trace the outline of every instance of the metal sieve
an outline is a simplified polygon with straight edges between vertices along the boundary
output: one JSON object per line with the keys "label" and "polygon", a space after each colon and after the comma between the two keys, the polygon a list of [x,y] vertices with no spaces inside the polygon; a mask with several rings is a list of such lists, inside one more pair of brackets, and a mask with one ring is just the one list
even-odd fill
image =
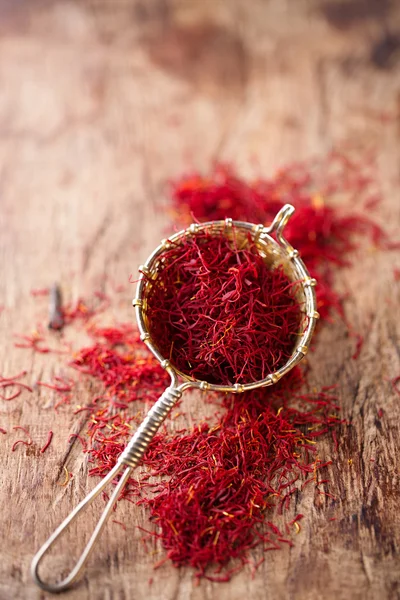
{"label": "metal sieve", "polygon": [[[295,209],[287,203],[278,213],[269,227],[229,219],[198,224],[194,223],[161,243],[139,269],[140,275],[133,304],[135,311],[141,338],[171,377],[170,385],[153,406],[110,472],[76,507],[48,539],[33,559],[31,569],[34,580],[39,587],[50,592],[59,592],[68,588],[79,578],[101,532],[133,470],[139,463],[158,429],[179,399],[184,391],[191,388],[209,391],[240,393],[274,384],[302,360],[306,353],[319,315],[316,310],[315,279],[311,278],[297,251],[287,241],[283,236],[283,230]],[[206,231],[210,233],[223,233],[229,238],[238,233],[251,238],[264,260],[273,268],[277,265],[282,265],[287,276],[293,281],[297,281],[301,284],[299,302],[302,306],[304,330],[298,337],[291,356],[283,366],[260,381],[230,385],[219,385],[193,379],[176,369],[171,361],[162,356],[150,334],[146,314],[146,288],[148,284],[148,278],[162,267],[163,253],[174,243],[178,243],[190,236],[194,236]],[[40,577],[38,572],[41,561],[57,539],[64,533],[66,529],[121,471],[123,472],[86,546],[76,564],[67,577],[58,583],[46,583]]]}

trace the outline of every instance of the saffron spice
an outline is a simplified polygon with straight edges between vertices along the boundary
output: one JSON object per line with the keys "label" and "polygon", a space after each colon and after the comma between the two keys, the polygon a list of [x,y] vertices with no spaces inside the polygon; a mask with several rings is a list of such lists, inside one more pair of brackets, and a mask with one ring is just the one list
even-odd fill
{"label": "saffron spice", "polygon": [[50,352],[50,348],[42,345],[45,338],[42,334],[35,330],[31,335],[21,334],[16,334],[16,337],[22,341],[14,343],[15,348],[20,348],[31,349],[37,352],[42,354],[46,354]]}
{"label": "saffron spice", "polygon": [[54,377],[55,383],[50,383],[39,381],[36,382],[36,385],[48,388],[58,392],[68,392],[72,391],[73,384],[75,383],[71,380],[66,380],[58,376]]}
{"label": "saffron spice", "polygon": [[[292,245],[298,249],[311,274],[319,282],[316,290],[319,312],[322,319],[329,318],[334,310],[344,318],[341,299],[334,288],[334,278],[337,268],[351,265],[352,253],[358,248],[360,239],[369,240],[373,245],[386,250],[400,248],[399,244],[392,242],[386,232],[369,216],[365,216],[365,207],[371,206],[371,198],[376,203],[380,198],[374,164],[370,157],[352,158],[333,151],[323,160],[304,163],[297,163],[284,167],[272,177],[249,182],[239,177],[231,166],[218,164],[206,176],[194,172],[171,183],[172,201],[176,218],[185,226],[195,218],[202,222],[229,218],[268,224],[285,202],[289,202],[297,209],[285,228],[285,236]],[[369,207],[367,215],[372,213]]]}
{"label": "saffron spice", "polygon": [[[248,551],[259,544],[268,549],[279,549],[281,545],[291,543],[272,522],[267,530],[260,526],[266,515],[276,508],[287,511],[299,489],[300,477],[324,469],[325,465],[318,465],[316,460],[317,448],[308,440],[323,430],[330,431],[341,422],[336,413],[336,398],[326,390],[314,395],[300,394],[302,380],[301,371],[297,369],[273,388],[249,392],[236,397],[226,396],[223,401],[225,412],[215,427],[205,424],[191,432],[156,439],[147,454],[146,463],[151,467],[153,475],[161,475],[163,479],[153,499],[145,497],[142,501],[150,506],[152,517],[158,527],[169,557],[176,565],[190,565],[196,568],[199,576],[210,576],[209,569],[212,564],[223,566],[233,557],[245,564]],[[297,403],[297,408],[290,406],[290,396],[292,404]],[[304,434],[304,427],[312,429]]]}
{"label": "saffron spice", "polygon": [[87,450],[87,446],[85,441],[80,435],[76,434],[70,434],[69,439],[68,441],[70,442],[75,439],[78,439],[82,445],[82,448],[85,453]]}
{"label": "saffron spice", "polygon": [[[7,401],[12,400],[16,398],[21,394],[24,389],[30,392],[33,391],[31,387],[19,381],[23,377],[27,374],[27,371],[22,371],[22,372],[10,377],[6,377],[0,376],[0,389],[6,389],[11,388],[11,393],[10,395],[0,393],[0,398]],[[13,387],[15,391],[12,391]]]}
{"label": "saffron spice", "polygon": [[301,334],[301,309],[296,297],[300,287],[297,282],[290,281],[282,265],[276,268],[269,266],[253,241],[234,237],[230,240],[222,233],[207,232],[188,238],[181,243],[170,243],[171,248],[164,252],[157,274],[149,277],[146,290],[147,305],[146,314],[151,335],[163,356],[168,357],[178,370],[195,378],[213,383],[230,385],[261,380],[270,373],[280,368],[291,356],[297,336]]}
{"label": "saffron spice", "polygon": [[38,288],[34,289],[31,289],[30,292],[31,296],[35,297],[38,296],[45,296],[49,295],[49,289],[47,288]]}
{"label": "saffron spice", "polygon": [[13,429],[16,430],[21,430],[28,436],[28,440],[18,439],[20,440],[15,441],[13,445],[12,446],[11,451],[14,452],[18,444],[22,444],[26,446],[28,446],[32,445],[32,440],[28,431],[25,427],[19,426],[14,426]]}
{"label": "saffron spice", "polygon": [[50,445],[53,437],[53,431],[50,430],[48,433],[48,437],[46,442],[42,448],[40,450],[41,453],[44,453]]}
{"label": "saffron spice", "polygon": [[113,522],[117,524],[124,529],[125,532],[126,530],[126,525],[123,523],[117,520],[113,519],[112,518],[112,522]]}
{"label": "saffron spice", "polygon": [[32,440],[27,441],[25,440],[20,439],[16,441],[15,441],[13,445],[12,446],[11,451],[14,452],[18,444],[22,444],[26,446],[30,446],[32,444]]}
{"label": "saffron spice", "polygon": [[[253,563],[250,551],[258,545],[264,553],[288,547],[307,518],[306,508],[300,508],[303,495],[314,487],[319,504],[335,508],[336,501],[328,486],[332,460],[319,460],[319,441],[330,435],[333,453],[338,444],[339,402],[332,387],[309,392],[307,385],[307,369],[294,369],[272,387],[239,395],[207,396],[207,401],[215,410],[211,422],[198,422],[175,431],[163,428],[153,440],[143,462],[121,497],[146,508],[155,527],[143,532],[143,544],[155,537],[167,551],[155,567],[171,560],[175,566],[191,565],[198,576],[215,581],[227,581],[246,564],[254,571],[263,560]],[[371,218],[362,215],[365,206],[369,212],[379,199],[373,164],[332,153],[326,161],[291,165],[270,178],[248,183],[239,177],[231,167],[218,166],[207,176],[195,174],[172,183],[173,202],[177,220],[184,226],[194,218],[205,221],[229,218],[267,224],[286,201],[295,205],[296,212],[284,231],[291,243],[299,250],[313,276],[318,279],[317,298],[322,323],[338,314],[345,320],[341,296],[335,291],[334,282],[338,269],[352,264],[353,254],[362,241],[386,249],[394,247],[385,233]],[[88,457],[91,476],[103,476],[110,471],[142,417],[144,408],[155,401],[169,382],[164,370],[142,345],[135,328],[122,322],[102,328],[92,320],[109,305],[110,298],[102,294],[89,302],[83,298],[64,308],[65,326],[85,328],[92,341],[67,357],[80,378],[87,378],[96,392],[87,405],[69,409],[88,421],[82,430],[80,419],[68,442],[81,444]],[[226,251],[219,247],[218,260],[239,255],[242,262],[229,263],[225,279],[213,288],[209,258],[203,265],[192,247],[172,248],[170,266],[157,283],[149,281],[161,301],[151,303],[152,322],[166,320],[161,314],[167,290],[157,286],[165,276],[183,296],[187,263],[194,259],[192,267],[202,274],[188,300],[206,290],[207,277],[218,311],[211,334],[214,345],[207,350],[211,355],[230,342],[230,331],[240,323],[234,323],[228,332],[217,319],[226,320],[225,307],[241,318],[239,296],[250,291],[255,295],[257,276],[247,269],[240,247],[230,244]],[[178,352],[180,342],[205,350],[194,326],[182,341],[184,319],[194,316],[186,313],[153,333],[167,358],[177,361],[187,358]],[[74,387],[73,379],[63,376],[47,385],[61,398],[55,406],[66,405]],[[241,372],[229,355],[222,357],[226,364],[212,374],[218,380],[228,371],[228,381]],[[296,282],[284,281],[287,304],[297,307]],[[241,374],[243,379],[262,374],[262,364],[247,362],[252,368]],[[42,351],[47,340],[23,339],[25,347]],[[200,295],[197,308],[203,331],[213,323],[200,308]],[[189,253],[179,266],[172,263],[177,251]],[[355,332],[355,359],[361,349],[361,338]],[[295,336],[300,327],[295,318],[289,334]],[[196,364],[186,362],[178,363],[187,373]],[[393,391],[399,393],[399,377],[392,379]],[[65,466],[65,480],[57,485],[67,485],[71,478]],[[203,378],[208,379],[213,366],[212,360]],[[277,361],[277,347],[272,344],[269,348]],[[286,306],[285,318],[296,316]],[[273,271],[281,283],[286,275]],[[244,321],[251,331],[255,322]],[[208,250],[200,244],[201,256]],[[285,513],[293,511],[285,524]],[[172,347],[172,335],[177,338]]]}
{"label": "saffron spice", "polygon": [[400,376],[397,376],[391,380],[392,387],[395,392],[400,396],[400,385],[399,387],[400,381]]}

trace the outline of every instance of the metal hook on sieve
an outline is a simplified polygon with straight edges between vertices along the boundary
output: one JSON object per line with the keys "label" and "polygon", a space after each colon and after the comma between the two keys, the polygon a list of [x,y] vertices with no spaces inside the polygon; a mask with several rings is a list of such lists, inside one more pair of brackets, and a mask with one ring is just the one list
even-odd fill
{"label": "metal hook on sieve", "polygon": [[275,233],[277,239],[284,248],[289,244],[283,236],[283,231],[289,219],[295,212],[295,208],[289,204],[285,204],[276,215],[274,219],[269,227],[264,229],[264,232],[267,234]]}
{"label": "metal hook on sieve", "polygon": [[[162,242],[139,269],[141,274],[137,286],[136,297],[133,302],[141,338],[171,377],[171,383],[151,409],[110,472],[76,507],[48,539],[33,559],[31,569],[33,579],[39,587],[46,591],[56,593],[67,589],[77,581],[124,487],[128,481],[132,471],[140,462],[156,432],[182,395],[183,391],[190,388],[237,393],[272,385],[302,360],[307,351],[318,316],[314,287],[316,282],[309,274],[297,251],[293,249],[283,236],[283,231],[295,208],[288,204],[279,211],[269,227],[229,219],[200,224],[195,224]],[[178,242],[188,236],[209,229],[220,232],[233,227],[243,230],[246,234],[250,233],[254,239],[259,239],[278,249],[289,260],[294,275],[302,284],[307,325],[290,358],[281,368],[259,381],[242,384],[228,385],[219,385],[191,379],[179,372],[160,354],[149,333],[145,316],[146,275],[151,274],[153,269],[172,242]],[[115,478],[120,472],[122,474],[89,540],[77,562],[68,575],[58,583],[47,583],[39,576],[39,568],[42,560],[62,534]],[[184,381],[179,385],[178,374]],[[277,241],[270,236],[273,232]]]}

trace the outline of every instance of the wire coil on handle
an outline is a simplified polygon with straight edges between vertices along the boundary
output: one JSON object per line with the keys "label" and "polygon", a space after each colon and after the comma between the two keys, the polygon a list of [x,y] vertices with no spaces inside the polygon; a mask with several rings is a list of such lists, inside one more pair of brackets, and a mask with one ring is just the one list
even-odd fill
{"label": "wire coil on handle", "polygon": [[149,444],[162,423],[173,407],[182,395],[182,392],[178,388],[168,387],[157,402],[149,412],[135,435],[122,453],[119,459],[120,462],[131,468],[135,468],[142,458]]}
{"label": "wire coil on handle", "polygon": [[[319,315],[316,309],[315,280],[311,278],[307,269],[297,252],[282,235],[288,220],[296,209],[288,203],[278,213],[269,227],[229,219],[201,224],[195,223],[187,229],[173,235],[169,240],[165,240],[154,251],[141,269],[134,304],[141,338],[171,377],[171,383],[151,409],[110,472],[75,508],[48,539],[33,559],[31,570],[34,581],[43,590],[55,593],[66,590],[78,580],[91,553],[124,487],[128,481],[132,471],[140,462],[155,434],[185,390],[189,388],[238,393],[275,384],[283,376],[302,360],[307,351]],[[143,273],[149,273],[170,244],[210,228],[215,231],[232,231],[233,227],[240,229],[247,235],[251,235],[254,240],[258,239],[261,245],[271,247],[274,254],[285,257],[294,278],[300,281],[304,297],[305,313],[307,324],[288,361],[276,371],[269,373],[263,380],[231,385],[219,385],[193,379],[176,370],[167,359],[160,354],[149,333],[145,317],[145,278]],[[67,529],[95,499],[121,472],[122,474],[88,542],[74,567],[64,579],[57,583],[48,583],[43,581],[39,574],[39,568],[42,560],[58,539]],[[179,384],[178,376],[184,380]],[[271,235],[275,235],[276,241]]]}

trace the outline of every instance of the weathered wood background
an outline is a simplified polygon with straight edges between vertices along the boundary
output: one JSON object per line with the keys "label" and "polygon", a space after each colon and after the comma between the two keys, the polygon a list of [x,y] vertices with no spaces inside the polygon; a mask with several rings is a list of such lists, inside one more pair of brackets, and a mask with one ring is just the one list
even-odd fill
{"label": "weathered wood background", "polygon": [[[207,0],[144,0],[21,1],[0,0],[0,280],[1,372],[6,376],[27,367],[31,384],[40,378],[49,380],[57,365],[57,357],[43,357],[13,348],[13,333],[29,330],[47,304],[33,301],[29,290],[59,281],[69,299],[100,286],[105,276],[123,284],[162,236],[168,217],[156,208],[166,180],[191,165],[205,170],[213,159],[234,160],[246,175],[252,173],[255,158],[261,171],[268,174],[287,161],[325,153],[335,143],[377,150],[385,197],[379,216],[393,228],[399,224],[400,108],[400,5],[394,0]],[[153,572],[153,563],[163,555],[146,554],[134,525],[146,523],[147,515],[127,502],[118,506],[118,518],[127,524],[127,532],[110,522],[80,587],[65,594],[66,599],[240,599],[391,599],[400,597],[399,436],[399,400],[387,379],[400,374],[399,313],[399,283],[394,280],[395,253],[366,252],[358,255],[358,267],[343,272],[340,284],[352,294],[347,304],[348,315],[366,339],[359,361],[349,360],[354,346],[340,321],[324,328],[312,361],[317,385],[338,383],[344,416],[352,419],[353,427],[343,431],[338,456],[330,474],[337,502],[316,500],[311,489],[297,509],[306,515],[294,548],[270,554],[253,579],[247,569],[225,585],[204,581],[195,588],[190,569],[176,570],[168,564]],[[4,600],[48,598],[32,582],[28,571],[32,555],[76,502],[94,485],[78,444],[66,458],[67,438],[76,423],[69,410],[54,412],[52,395],[41,390],[9,403],[0,400],[0,425],[11,433],[1,437],[1,495],[0,598]],[[57,572],[81,544],[97,518],[94,511],[63,542],[49,565]],[[35,444],[11,453],[16,424],[28,426]],[[122,296],[117,317],[131,319],[130,292]],[[59,488],[64,462],[75,476],[72,484]],[[51,448],[43,455],[38,452],[50,429],[56,431]],[[320,456],[331,456],[333,450],[329,441],[320,444]],[[75,403],[84,404],[90,397],[90,390],[84,388]],[[187,397],[186,412],[202,410]]]}

